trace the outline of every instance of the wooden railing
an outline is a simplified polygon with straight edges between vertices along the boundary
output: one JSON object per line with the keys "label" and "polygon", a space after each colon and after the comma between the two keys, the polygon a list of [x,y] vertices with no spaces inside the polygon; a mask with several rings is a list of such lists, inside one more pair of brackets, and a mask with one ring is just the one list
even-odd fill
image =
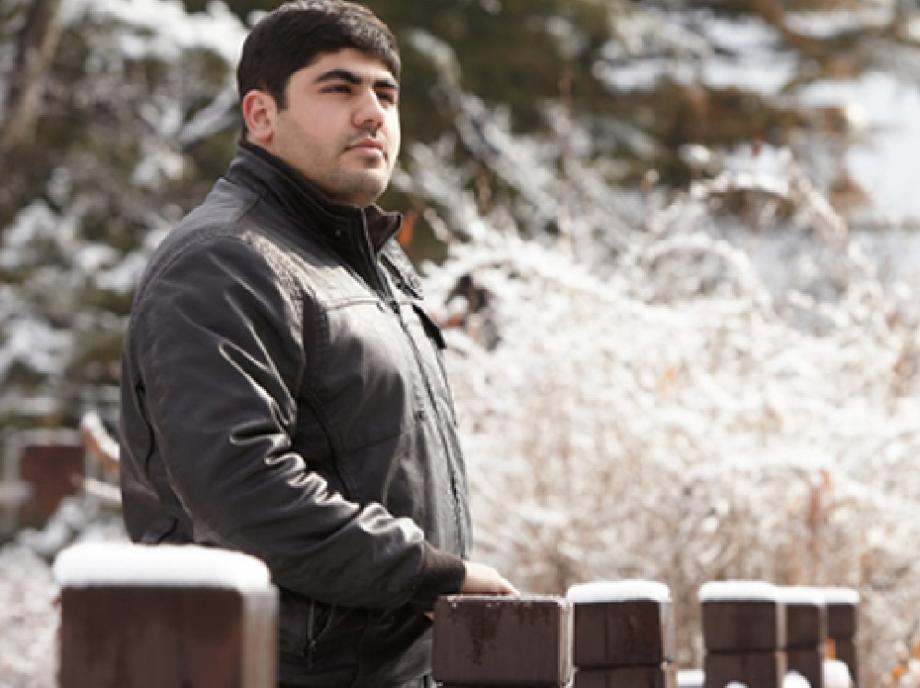
{"label": "wooden railing", "polygon": [[[855,643],[858,595],[847,589],[780,588],[766,583],[724,582],[706,584],[700,591],[705,656],[702,676],[677,671],[674,611],[667,588],[659,583],[625,581],[574,586],[566,596],[525,596],[521,597],[443,596],[435,607],[433,675],[446,688],[546,687],[605,688],[719,688],[740,684],[749,688],[783,688],[794,671],[813,688],[841,688],[824,684],[827,657],[838,657],[857,676]],[[113,544],[76,546],[62,552],[54,566],[61,588],[61,688],[161,688],[168,686],[195,688],[273,688],[276,680],[277,594],[262,563],[244,555],[206,548]]]}

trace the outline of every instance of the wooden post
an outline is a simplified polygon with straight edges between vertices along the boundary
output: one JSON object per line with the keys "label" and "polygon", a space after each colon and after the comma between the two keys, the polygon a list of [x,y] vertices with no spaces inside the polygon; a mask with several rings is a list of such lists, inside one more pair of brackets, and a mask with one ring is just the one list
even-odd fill
{"label": "wooden post", "polygon": [[118,543],[77,544],[60,553],[53,569],[61,588],[61,654],[59,688],[161,688],[168,685],[189,688],[267,688],[276,684],[277,590],[270,584],[268,570],[260,561],[239,553],[195,546],[147,546]]}
{"label": "wooden post", "polygon": [[786,667],[786,625],[785,606],[779,601],[777,587],[763,582],[741,581],[727,581],[705,583],[700,590],[703,622],[703,635],[706,652],[704,664],[704,688],[723,688],[730,682],[744,683],[748,688],[782,688]]}
{"label": "wooden post", "polygon": [[823,592],[819,589],[801,586],[780,587],[780,597],[786,608],[787,628],[787,661],[788,671],[794,671],[806,678],[812,688],[824,688],[823,666],[824,646],[827,635],[827,616]]}
{"label": "wooden post", "polygon": [[438,599],[435,610],[433,658],[433,677],[446,688],[462,686],[466,688],[508,686],[560,687],[569,685],[572,674],[572,605],[560,597],[540,596],[509,597],[457,595]]}
{"label": "wooden post", "polygon": [[22,430],[11,435],[7,449],[7,455],[3,469],[4,479],[20,484],[27,488],[28,498],[22,501],[6,525],[19,529],[25,527],[43,527],[65,497],[76,494],[78,481],[85,473],[83,448],[78,434],[69,430]]}
{"label": "wooden post", "polygon": [[21,506],[19,518],[20,526],[28,525],[35,526],[44,524],[55,511],[64,497],[75,494],[77,490],[73,477],[83,475],[84,459],[83,448],[79,445],[50,444],[24,446],[20,459],[20,475],[22,482],[32,485],[32,498]]}
{"label": "wooden post", "polygon": [[856,643],[858,608],[860,597],[858,591],[851,588],[836,587],[823,589],[827,613],[827,632],[826,655],[830,658],[837,658],[846,664],[855,685],[859,686],[858,661]]}
{"label": "wooden post", "polygon": [[574,632],[573,660],[576,668],[574,688],[676,688],[676,637],[670,593],[664,584],[646,581],[591,582],[573,586],[568,591],[568,598],[573,604]]}

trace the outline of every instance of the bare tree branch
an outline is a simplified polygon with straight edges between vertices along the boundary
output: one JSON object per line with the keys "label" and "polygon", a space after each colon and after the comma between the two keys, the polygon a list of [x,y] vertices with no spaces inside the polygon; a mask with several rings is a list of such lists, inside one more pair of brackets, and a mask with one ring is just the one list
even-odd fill
{"label": "bare tree branch", "polygon": [[61,0],[33,0],[24,26],[19,39],[15,68],[10,81],[7,113],[0,129],[0,155],[16,147],[28,143],[32,137],[43,84],[57,46],[60,34],[60,17]]}

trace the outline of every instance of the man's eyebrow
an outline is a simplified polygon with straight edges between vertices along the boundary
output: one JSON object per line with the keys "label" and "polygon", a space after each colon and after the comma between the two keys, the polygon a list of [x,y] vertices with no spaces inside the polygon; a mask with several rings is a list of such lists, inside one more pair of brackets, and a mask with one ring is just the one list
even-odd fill
{"label": "man's eyebrow", "polygon": [[[315,79],[314,83],[321,83],[331,81],[345,81],[353,85],[361,85],[364,81],[360,76],[349,70],[340,68],[330,70],[321,74]],[[379,88],[385,88],[395,90],[399,90],[399,84],[393,80],[388,78],[374,79],[373,86]]]}

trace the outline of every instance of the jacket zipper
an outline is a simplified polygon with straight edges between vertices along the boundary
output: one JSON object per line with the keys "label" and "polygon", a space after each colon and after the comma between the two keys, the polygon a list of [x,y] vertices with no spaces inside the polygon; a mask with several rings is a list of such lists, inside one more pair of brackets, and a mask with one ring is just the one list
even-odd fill
{"label": "jacket zipper", "polygon": [[464,551],[466,545],[464,536],[463,517],[461,513],[454,453],[443,429],[444,418],[438,407],[436,396],[433,391],[429,377],[425,369],[421,354],[408,326],[402,315],[399,304],[393,293],[389,283],[378,262],[374,260],[367,228],[366,219],[362,216],[360,248],[371,273],[377,283],[376,291],[383,296],[397,318],[413,352],[417,368],[422,379],[433,411],[435,415],[438,435],[447,458],[456,525],[457,539],[460,553]]}
{"label": "jacket zipper", "polygon": [[315,625],[315,602],[311,599],[309,604],[307,616],[307,646],[306,651],[307,667],[312,668],[315,655],[317,641]]}
{"label": "jacket zipper", "polygon": [[460,511],[454,453],[451,445],[448,441],[443,428],[444,418],[438,408],[437,400],[422,361],[420,352],[407,324],[398,311],[398,302],[397,305],[397,317],[405,335],[409,341],[415,358],[416,364],[421,375],[432,407],[434,411],[437,422],[438,435],[447,457],[457,530],[457,536],[460,553],[464,551],[465,544],[463,536],[463,519]]}

